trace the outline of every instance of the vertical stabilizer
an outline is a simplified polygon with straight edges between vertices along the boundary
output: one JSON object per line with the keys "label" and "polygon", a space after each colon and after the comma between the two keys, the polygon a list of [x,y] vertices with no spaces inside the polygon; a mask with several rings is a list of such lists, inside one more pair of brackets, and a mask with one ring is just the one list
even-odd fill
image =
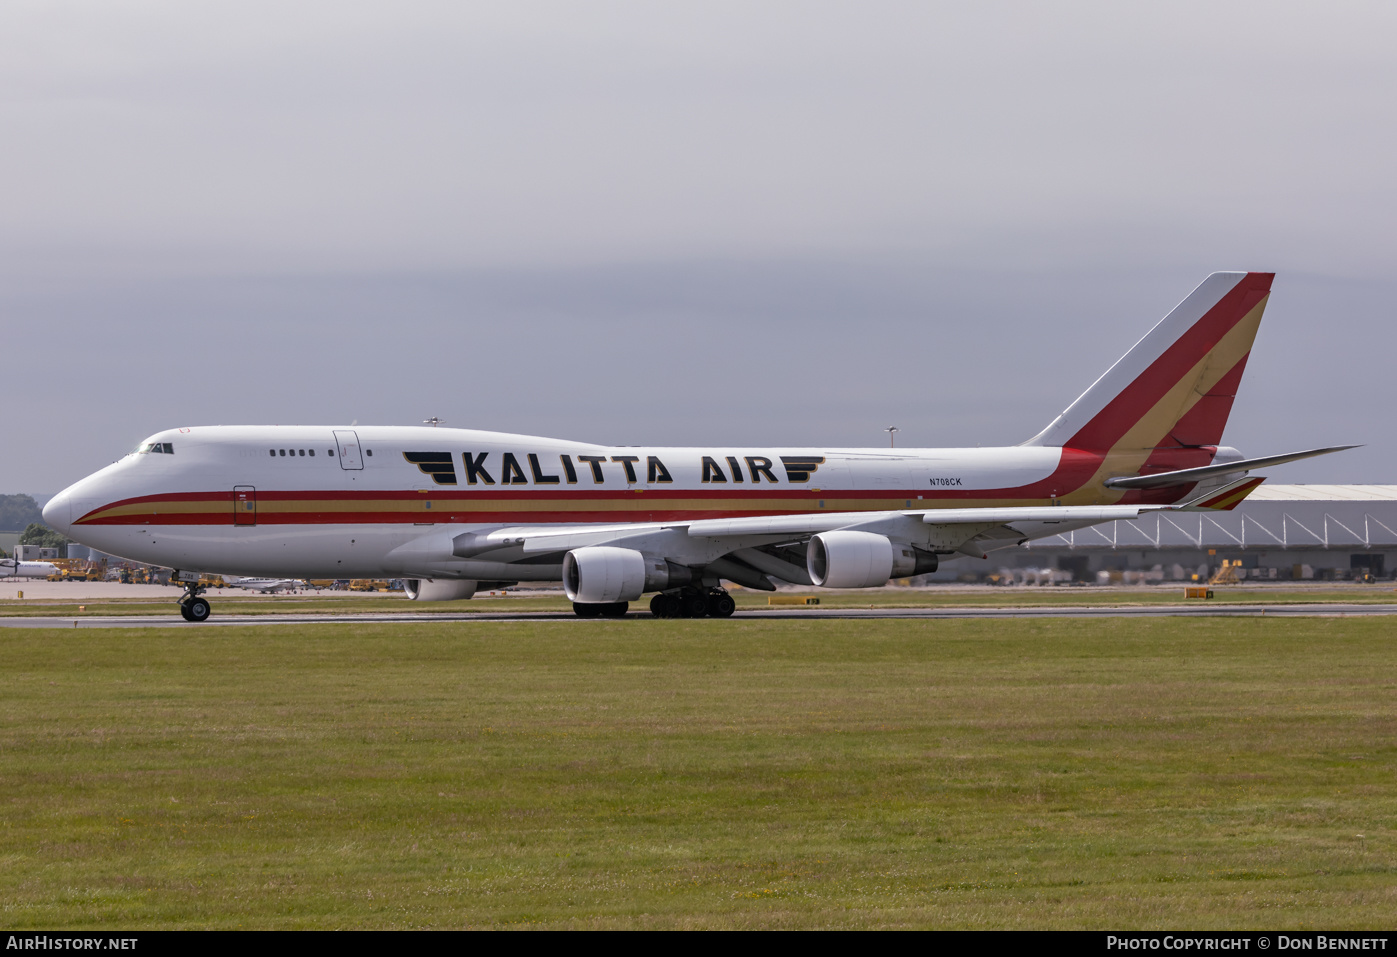
{"label": "vertical stabilizer", "polygon": [[1270,290],[1274,273],[1215,272],[1206,279],[1060,415],[1024,445],[1066,447],[1100,453],[1122,450],[1212,447],[1219,444]]}

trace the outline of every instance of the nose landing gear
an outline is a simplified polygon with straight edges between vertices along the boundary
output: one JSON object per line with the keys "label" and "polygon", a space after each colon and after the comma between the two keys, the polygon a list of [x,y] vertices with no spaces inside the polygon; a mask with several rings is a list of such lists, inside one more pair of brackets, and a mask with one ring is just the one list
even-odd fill
{"label": "nose landing gear", "polygon": [[199,597],[181,601],[180,606],[181,614],[186,621],[197,623],[207,620],[212,610],[208,601]]}
{"label": "nose landing gear", "polygon": [[187,621],[194,623],[199,623],[207,620],[211,613],[210,603],[200,595],[206,589],[197,582],[185,582],[185,596],[179,601],[181,615]]}

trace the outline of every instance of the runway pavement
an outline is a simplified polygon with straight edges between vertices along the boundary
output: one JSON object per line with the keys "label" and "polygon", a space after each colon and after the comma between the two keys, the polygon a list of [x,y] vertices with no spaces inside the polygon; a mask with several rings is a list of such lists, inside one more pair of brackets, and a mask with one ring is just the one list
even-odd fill
{"label": "runway pavement", "polygon": [[[781,620],[940,619],[1115,617],[1320,617],[1397,615],[1397,604],[1318,604],[1097,607],[890,608],[852,609],[819,608],[742,610],[733,616],[732,621]],[[373,624],[556,621],[604,621],[609,619],[581,619],[569,613],[543,612],[479,613],[400,614],[388,613],[338,615],[332,614],[280,614],[258,615],[216,614],[203,624],[188,623],[176,615],[66,617],[22,617],[0,618],[0,628],[129,628],[174,627],[195,629],[212,627],[326,624]],[[654,621],[648,612],[634,611],[623,620]]]}

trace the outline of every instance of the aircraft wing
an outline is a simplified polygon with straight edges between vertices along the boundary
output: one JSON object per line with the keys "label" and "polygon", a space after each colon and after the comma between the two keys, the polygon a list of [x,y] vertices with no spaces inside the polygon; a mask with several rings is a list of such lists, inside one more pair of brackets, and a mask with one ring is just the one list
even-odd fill
{"label": "aircraft wing", "polygon": [[517,526],[463,532],[443,528],[404,546],[394,552],[395,567],[406,573],[453,575],[458,577],[555,579],[566,551],[592,546],[614,546],[637,550],[676,565],[709,569],[713,574],[746,584],[735,561],[745,563],[748,580],[756,570],[789,581],[809,583],[793,554],[775,555],[772,549],[799,548],[817,533],[837,531],[872,532],[927,552],[985,557],[988,551],[1103,522],[1136,519],[1142,514],[1178,508],[1164,505],[1107,505],[986,508],[966,508],[798,514],[638,524]]}
{"label": "aircraft wing", "polygon": [[880,531],[922,525],[956,527],[967,526],[1089,524],[1138,518],[1141,514],[1178,508],[1170,505],[1111,505],[1103,506],[1076,506],[977,508],[808,513],[791,515],[706,519],[661,523],[634,523],[607,525],[516,526],[455,535],[453,554],[461,558],[476,557],[513,546],[527,553],[552,552],[591,545],[610,544],[665,532],[680,532],[688,537],[743,540],[755,537],[798,538],[833,530]]}

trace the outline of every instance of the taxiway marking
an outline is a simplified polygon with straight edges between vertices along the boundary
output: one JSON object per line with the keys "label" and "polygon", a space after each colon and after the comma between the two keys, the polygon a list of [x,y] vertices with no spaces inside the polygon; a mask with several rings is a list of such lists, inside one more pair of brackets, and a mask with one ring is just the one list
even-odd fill
{"label": "taxiway marking", "polygon": [[[740,610],[731,621],[783,620],[958,619],[995,618],[1155,617],[1320,617],[1397,615],[1397,604],[1299,604],[1295,605],[1247,605],[1106,607],[912,608],[841,609],[809,607],[798,610]],[[0,617],[0,627],[25,628],[114,628],[251,626],[260,625],[455,623],[481,622],[653,620],[648,612],[632,612],[623,619],[581,619],[568,612],[528,612],[506,613],[482,612],[478,613],[337,615],[329,614],[242,615],[216,614],[201,625],[187,622],[174,615],[147,616],[57,617]]]}

